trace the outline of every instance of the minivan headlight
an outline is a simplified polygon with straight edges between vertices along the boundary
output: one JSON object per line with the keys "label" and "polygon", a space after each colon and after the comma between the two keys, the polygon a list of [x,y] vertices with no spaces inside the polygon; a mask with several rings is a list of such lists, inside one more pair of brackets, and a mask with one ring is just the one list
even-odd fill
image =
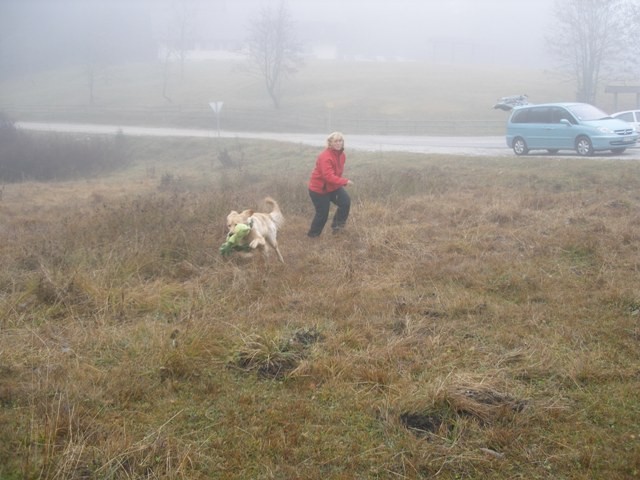
{"label": "minivan headlight", "polygon": [[599,127],[598,126],[597,130],[605,134],[610,134],[614,132],[610,129],[606,127],[601,127],[603,126]]}

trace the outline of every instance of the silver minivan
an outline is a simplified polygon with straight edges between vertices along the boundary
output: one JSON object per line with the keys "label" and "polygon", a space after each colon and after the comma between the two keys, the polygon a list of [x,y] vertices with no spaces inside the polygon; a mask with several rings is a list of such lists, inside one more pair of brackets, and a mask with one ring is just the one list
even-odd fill
{"label": "silver minivan", "polygon": [[614,119],[593,105],[582,103],[550,103],[528,105],[514,108],[508,120],[506,139],[507,144],[518,155],[524,155],[533,150],[546,150],[553,155],[561,150],[575,150],[580,156],[589,156],[595,152],[609,150],[616,154],[624,152],[626,148],[635,145],[639,134],[631,125],[618,119]]}

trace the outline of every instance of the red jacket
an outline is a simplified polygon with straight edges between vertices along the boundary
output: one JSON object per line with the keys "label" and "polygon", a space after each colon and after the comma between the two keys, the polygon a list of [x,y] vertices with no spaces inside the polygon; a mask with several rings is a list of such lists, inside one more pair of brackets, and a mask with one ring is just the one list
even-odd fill
{"label": "red jacket", "polygon": [[318,155],[315,167],[312,172],[308,186],[311,191],[322,194],[330,193],[348,184],[348,179],[342,177],[346,157],[343,151],[338,151],[331,148],[327,148]]}

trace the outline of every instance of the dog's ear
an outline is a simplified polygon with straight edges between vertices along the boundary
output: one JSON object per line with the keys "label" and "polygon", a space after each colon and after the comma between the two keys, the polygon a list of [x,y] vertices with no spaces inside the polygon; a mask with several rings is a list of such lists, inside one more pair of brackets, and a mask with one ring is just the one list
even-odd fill
{"label": "dog's ear", "polygon": [[236,215],[239,213],[237,211],[233,210],[229,213],[230,214],[227,216]]}
{"label": "dog's ear", "polygon": [[254,212],[254,210],[250,209],[248,210],[244,210],[246,211],[242,213],[245,213],[248,217],[253,216]]}

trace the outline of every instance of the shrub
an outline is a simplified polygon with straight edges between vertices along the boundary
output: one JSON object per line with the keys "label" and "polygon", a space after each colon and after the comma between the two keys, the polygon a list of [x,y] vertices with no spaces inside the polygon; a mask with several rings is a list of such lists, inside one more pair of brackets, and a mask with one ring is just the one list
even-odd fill
{"label": "shrub", "polygon": [[83,178],[106,173],[126,166],[130,161],[126,137],[120,132],[113,137],[87,136],[56,134],[46,134],[26,132],[16,128],[14,122],[0,112],[0,182],[17,182],[27,180],[47,181]]}

